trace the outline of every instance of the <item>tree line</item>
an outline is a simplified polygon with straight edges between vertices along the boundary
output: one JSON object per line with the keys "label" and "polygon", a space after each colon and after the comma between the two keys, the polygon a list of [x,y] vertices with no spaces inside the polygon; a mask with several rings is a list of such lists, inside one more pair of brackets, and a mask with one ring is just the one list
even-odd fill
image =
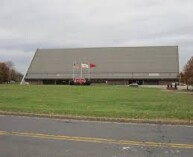
{"label": "tree line", "polygon": [[13,63],[9,61],[10,62],[0,62],[0,81],[1,85],[3,83],[20,82],[23,76],[21,73],[14,69]]}
{"label": "tree line", "polygon": [[184,67],[183,72],[180,73],[180,80],[181,82],[186,84],[187,86],[187,91],[189,87],[189,85],[192,85],[193,87],[193,55],[188,61],[186,65]]}

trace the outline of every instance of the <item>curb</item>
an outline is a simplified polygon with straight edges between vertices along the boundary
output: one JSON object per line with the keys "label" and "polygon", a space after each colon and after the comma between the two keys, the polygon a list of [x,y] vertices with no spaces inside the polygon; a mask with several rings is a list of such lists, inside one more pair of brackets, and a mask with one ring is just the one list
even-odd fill
{"label": "curb", "polygon": [[49,118],[52,119],[60,119],[77,120],[91,121],[112,122],[129,123],[136,123],[153,124],[157,124],[174,125],[186,125],[193,126],[193,121],[177,120],[167,119],[169,120],[154,119],[156,120],[144,119],[136,119],[120,118],[116,118],[100,117],[82,116],[63,115],[59,115],[43,114],[24,113],[20,112],[6,112],[0,111],[0,115],[20,116],[29,117]]}

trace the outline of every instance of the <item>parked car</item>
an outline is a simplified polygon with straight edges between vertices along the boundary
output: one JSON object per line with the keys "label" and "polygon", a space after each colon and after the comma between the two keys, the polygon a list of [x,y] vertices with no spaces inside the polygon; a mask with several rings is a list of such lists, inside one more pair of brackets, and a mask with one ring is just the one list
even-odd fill
{"label": "parked car", "polygon": [[128,85],[131,87],[138,87],[138,83],[133,83]]}

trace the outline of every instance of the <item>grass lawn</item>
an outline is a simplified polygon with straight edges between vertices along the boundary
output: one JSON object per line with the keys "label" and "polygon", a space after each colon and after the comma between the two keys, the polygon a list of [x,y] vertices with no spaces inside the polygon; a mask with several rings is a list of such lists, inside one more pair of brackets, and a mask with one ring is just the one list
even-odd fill
{"label": "grass lawn", "polygon": [[6,111],[45,114],[69,115],[82,116],[108,117],[117,118],[125,118],[148,119],[170,119],[193,120],[193,95],[188,95],[171,92],[164,91],[160,89],[140,88],[135,88],[123,86],[53,86],[44,86],[28,85],[24,86],[16,85],[0,85],[0,111]]}

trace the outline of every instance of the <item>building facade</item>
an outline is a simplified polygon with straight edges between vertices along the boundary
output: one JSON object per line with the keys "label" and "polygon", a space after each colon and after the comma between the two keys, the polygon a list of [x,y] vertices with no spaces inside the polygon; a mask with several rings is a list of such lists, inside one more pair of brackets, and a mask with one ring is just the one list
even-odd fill
{"label": "building facade", "polygon": [[[153,46],[151,47],[115,47],[93,48],[83,48],[61,49],[37,49],[24,79],[30,83],[41,84],[68,84],[71,79],[81,77],[90,79],[92,83],[124,84],[129,84],[135,82],[139,84],[166,84],[169,82],[176,82],[178,77],[179,71],[179,65],[178,46]],[[85,64],[89,64],[91,63],[96,65],[96,67],[87,69],[83,68],[81,74],[81,66],[78,65]],[[74,64],[77,66],[73,68]]]}

